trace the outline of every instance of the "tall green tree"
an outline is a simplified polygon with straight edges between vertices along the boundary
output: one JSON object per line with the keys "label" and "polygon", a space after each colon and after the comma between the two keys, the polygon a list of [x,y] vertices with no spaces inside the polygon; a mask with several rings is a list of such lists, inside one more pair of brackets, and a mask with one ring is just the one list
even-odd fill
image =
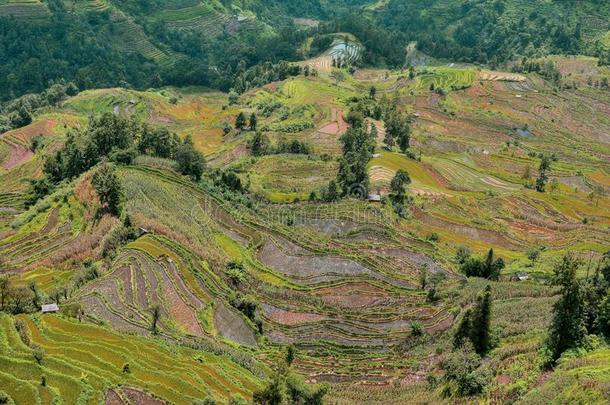
{"label": "tall green tree", "polygon": [[177,149],[175,157],[178,169],[182,174],[190,176],[193,180],[197,181],[200,180],[206,166],[206,162],[204,156],[198,151],[194,147],[191,136],[189,134]]}
{"label": "tall green tree", "polygon": [[539,192],[544,192],[548,181],[548,173],[551,169],[551,158],[546,155],[542,155],[541,162],[539,168],[539,174],[536,180],[536,190]]}
{"label": "tall green tree", "polygon": [[576,273],[580,263],[572,254],[567,254],[562,260],[554,269],[553,283],[561,288],[561,297],[555,304],[553,308],[553,318],[549,330],[549,334],[547,338],[546,345],[549,350],[551,359],[552,364],[567,350],[581,346],[586,340],[587,333],[585,325],[585,321],[584,298],[582,289],[580,284],[576,277]]}
{"label": "tall green tree", "polygon": [[268,153],[270,147],[269,140],[265,134],[261,131],[257,131],[254,135],[249,145],[251,152],[253,156],[262,156]]}
{"label": "tall green tree", "polygon": [[246,127],[247,121],[245,114],[242,112],[240,112],[236,118],[235,123],[235,128],[239,130],[243,130]]}
{"label": "tall green tree", "polygon": [[371,158],[374,147],[374,143],[369,133],[363,126],[357,127],[352,126],[342,135],[340,139],[343,145],[342,149],[343,153],[339,163],[339,168],[337,176],[337,182],[339,185],[343,196],[352,195],[365,199],[368,195],[369,182],[368,169],[367,165]]}
{"label": "tall green tree", "polygon": [[102,208],[114,215],[119,215],[121,210],[121,202],[123,195],[122,187],[119,179],[115,172],[114,166],[107,163],[101,165],[92,178],[92,184],[98,195]]}
{"label": "tall green tree", "polygon": [[405,198],[406,186],[411,183],[411,179],[409,175],[405,170],[399,169],[391,181],[390,186],[391,192],[391,196],[394,201],[398,203],[403,203]]}

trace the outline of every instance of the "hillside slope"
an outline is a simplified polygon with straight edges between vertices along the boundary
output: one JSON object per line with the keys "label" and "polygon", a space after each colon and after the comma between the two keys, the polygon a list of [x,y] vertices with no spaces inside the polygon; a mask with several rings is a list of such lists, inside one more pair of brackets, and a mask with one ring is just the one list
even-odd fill
{"label": "hillside slope", "polygon": [[[360,69],[351,75],[333,70],[330,51],[300,65],[321,68],[236,95],[199,88],[163,88],[144,91],[122,88],[86,90],[35,110],[30,124],[0,135],[0,262],[15,287],[35,285],[41,301],[60,301],[61,314],[0,315],[0,343],[10,355],[0,356],[0,362],[14,373],[0,372],[1,389],[19,403],[50,403],[54,397],[92,402],[141,395],[186,404],[209,396],[226,402],[234,392],[248,399],[281,372],[289,345],[296,352],[289,368],[313,383],[330,383],[330,403],[459,403],[465,399],[444,396],[443,364],[452,354],[452,335],[460,319],[486,285],[492,286],[494,346],[485,359],[491,366],[486,391],[472,401],[537,403],[566,381],[570,384],[561,394],[566,400],[586,398],[597,404],[607,400],[607,350],[602,347],[578,360],[565,360],[550,376],[538,367],[557,291],[549,283],[554,265],[568,251],[587,261],[577,271],[584,278],[608,249],[610,217],[610,124],[609,69],[590,57],[551,57],[538,62],[553,64],[561,76],[550,81],[538,73],[510,73],[456,65],[421,66],[412,71]],[[141,152],[127,165],[113,154],[114,172],[124,192],[121,218],[103,210],[93,179],[103,163],[57,183],[48,195],[26,209],[31,190],[28,180],[42,178],[45,160],[92,124],[88,117],[103,115],[175,133],[205,155],[209,167],[199,182],[178,173],[175,161]],[[384,146],[386,122],[370,118],[377,130],[374,155],[367,165],[371,192],[384,196],[379,203],[349,197],[328,203],[321,198],[341,167],[341,136],[349,129],[350,109],[393,105],[411,121],[410,155]],[[491,249],[507,263],[498,281],[466,277],[459,270],[458,247],[482,258]],[[399,169],[410,173],[408,208],[397,213],[390,201],[391,180]],[[260,157],[253,152],[254,130],[233,128],[239,113],[258,115],[257,126],[272,147]],[[532,189],[542,156],[553,156],[546,193]],[[107,255],[113,236],[137,230]],[[141,359],[125,351],[128,346],[153,355]],[[150,324],[154,307],[160,316],[155,335]],[[279,148],[296,140],[308,148]],[[528,258],[532,246],[541,248],[537,260]],[[529,280],[518,281],[516,274],[526,272]],[[588,378],[576,378],[584,368]]]}

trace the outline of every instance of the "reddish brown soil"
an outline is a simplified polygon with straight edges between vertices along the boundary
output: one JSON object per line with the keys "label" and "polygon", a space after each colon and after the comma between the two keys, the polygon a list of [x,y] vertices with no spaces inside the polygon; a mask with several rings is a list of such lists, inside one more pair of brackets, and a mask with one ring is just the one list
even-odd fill
{"label": "reddish brown soil", "polygon": [[310,322],[317,322],[326,319],[324,316],[317,314],[302,313],[279,310],[277,310],[270,315],[270,319],[275,322],[284,325],[292,326]]}
{"label": "reddish brown soil", "polygon": [[105,405],[125,405],[125,404],[118,394],[113,390],[109,390],[106,396]]}
{"label": "reddish brown soil", "polygon": [[122,390],[123,393],[132,404],[137,405],[168,405],[168,402],[162,400],[154,397],[148,393],[145,392],[138,389],[127,387],[123,387]]}
{"label": "reddish brown soil", "polygon": [[331,107],[331,115],[330,122],[319,129],[319,132],[326,134],[333,135],[337,135],[341,134],[347,130],[349,126],[345,121],[343,116],[343,112],[336,107]]}
{"label": "reddish brown soil", "polygon": [[9,170],[13,168],[32,157],[33,153],[28,149],[27,149],[22,146],[5,139],[2,140],[9,146],[10,150],[7,161],[6,159],[2,164],[2,167],[7,170]]}

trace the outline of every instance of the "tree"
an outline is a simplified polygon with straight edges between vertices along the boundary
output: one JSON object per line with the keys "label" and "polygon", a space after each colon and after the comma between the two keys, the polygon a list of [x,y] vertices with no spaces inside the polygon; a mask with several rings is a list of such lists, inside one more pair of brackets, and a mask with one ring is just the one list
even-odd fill
{"label": "tree", "polygon": [[494,257],[494,250],[490,248],[484,261],[479,258],[473,258],[471,257],[465,258],[461,264],[460,269],[467,277],[480,277],[494,280],[498,280],[501,271],[505,266],[504,260],[500,258],[496,259]]}
{"label": "tree", "polygon": [[395,144],[395,142],[394,138],[390,132],[386,130],[383,141],[386,149],[389,151],[391,151]]}
{"label": "tree", "polygon": [[251,131],[256,131],[257,127],[257,117],[255,113],[252,113],[250,117],[249,123],[249,127]]}
{"label": "tree", "polygon": [[539,192],[545,192],[546,184],[548,180],[548,176],[547,172],[551,170],[551,158],[546,155],[542,155],[541,162],[539,168],[539,175],[536,181],[536,190]]}
{"label": "tree", "polygon": [[116,174],[114,168],[111,164],[105,163],[98,169],[92,178],[92,184],[97,194],[103,209],[107,210],[110,213],[118,216],[120,213],[120,207],[123,194],[121,183]]}
{"label": "tree", "polygon": [[365,128],[361,126],[357,127],[351,126],[340,138],[342,145],[342,156],[339,162],[339,169],[337,175],[337,182],[341,189],[342,196],[351,196],[365,199],[368,195],[369,180],[368,171],[368,163],[372,155],[374,148],[374,142]]}
{"label": "tree", "polygon": [[37,284],[35,281],[31,281],[28,285],[28,287],[32,294],[32,304],[34,308],[39,309],[41,304],[40,299],[41,301],[41,298],[38,289]]}
{"label": "tree", "polygon": [[11,293],[10,278],[8,275],[0,276],[0,311],[4,311],[7,307],[10,299]]}
{"label": "tree", "polygon": [[223,133],[224,135],[228,135],[232,130],[232,129],[231,125],[227,122],[224,122],[223,125]]}
{"label": "tree", "polygon": [[269,147],[269,140],[265,134],[259,131],[257,131],[254,135],[249,145],[251,152],[253,156],[262,156],[268,153]]}
{"label": "tree", "polygon": [[150,329],[154,335],[158,333],[158,323],[160,319],[161,315],[161,311],[159,305],[155,305],[150,308],[151,315],[151,325]]}
{"label": "tree", "polygon": [[238,103],[239,101],[239,95],[233,90],[231,90],[228,97],[229,105],[233,105]]}
{"label": "tree", "polygon": [[239,130],[243,130],[246,126],[246,122],[247,122],[245,114],[242,112],[240,112],[236,118],[235,123],[235,128]]}
{"label": "tree", "polygon": [[189,134],[177,149],[176,154],[176,158],[177,168],[180,173],[190,176],[194,181],[199,181],[205,169],[206,163],[204,156],[198,151],[194,147],[191,136]]}
{"label": "tree", "polygon": [[532,248],[528,249],[527,254],[528,259],[530,260],[533,266],[540,256],[541,252],[541,249],[538,247],[530,247]]}
{"label": "tree", "polygon": [[498,280],[501,271],[505,266],[504,261],[500,258],[494,260],[494,252],[492,247],[488,252],[485,262],[482,277],[494,280]]}
{"label": "tree", "polygon": [[13,314],[19,314],[27,311],[32,302],[32,294],[29,288],[23,287],[17,287],[11,290],[11,294],[12,310]]}
{"label": "tree", "polygon": [[275,375],[272,379],[270,383],[261,390],[254,392],[253,397],[253,401],[255,404],[268,405],[279,405],[283,402],[285,395],[285,386],[281,380],[281,375]]}
{"label": "tree", "polygon": [[459,396],[477,395],[483,392],[486,386],[491,380],[491,374],[488,368],[482,365],[482,360],[474,351],[468,341],[443,360],[442,365],[445,372],[443,379],[452,384],[455,388],[455,394]]}
{"label": "tree", "polygon": [[592,202],[594,202],[596,207],[598,206],[599,202],[600,199],[605,196],[606,193],[604,187],[597,184],[593,186],[592,190],[588,195],[588,199]]}
{"label": "tree", "polygon": [[420,288],[421,290],[425,290],[428,284],[429,276],[429,271],[427,263],[425,263],[420,267],[419,272],[419,280]]}
{"label": "tree", "polygon": [[328,185],[326,189],[324,190],[323,197],[324,201],[328,202],[332,202],[336,201],[339,197],[339,193],[337,185],[335,181],[331,180]]}
{"label": "tree", "polygon": [[369,97],[374,100],[376,97],[377,90],[375,86],[371,86],[369,90]]}
{"label": "tree", "polygon": [[34,345],[32,349],[33,349],[33,352],[32,353],[34,358],[39,365],[42,364],[45,354],[44,350],[39,346],[38,345]]}
{"label": "tree", "polygon": [[171,158],[175,153],[176,149],[179,144],[179,140],[176,134],[170,133],[168,129],[163,127],[159,128],[151,129],[144,125],[138,144],[138,149],[141,153],[166,158]]}
{"label": "tree", "polygon": [[296,352],[294,345],[293,346],[292,344],[287,347],[286,358],[286,362],[289,366],[292,365],[293,362],[295,358]]}
{"label": "tree", "polygon": [[601,304],[596,326],[599,331],[608,338],[610,338],[610,296],[606,296]]}
{"label": "tree", "polygon": [[346,76],[344,72],[338,69],[333,69],[330,75],[333,80],[334,80],[336,85],[337,85],[341,82],[343,82],[346,78]]}
{"label": "tree", "polygon": [[399,169],[391,181],[390,186],[391,191],[391,195],[394,201],[399,203],[403,203],[405,198],[406,186],[410,184],[411,180],[409,175],[405,170]]}
{"label": "tree", "polygon": [[456,260],[461,264],[465,263],[471,257],[471,253],[470,249],[466,246],[462,245],[459,245],[456,251]]}
{"label": "tree", "polygon": [[122,149],[128,148],[133,141],[133,134],[137,132],[137,123],[111,113],[105,113],[97,117],[91,117],[87,131],[89,139],[91,139],[95,145],[99,156],[107,156],[113,148]]}
{"label": "tree", "polygon": [[553,365],[564,351],[581,346],[585,342],[587,334],[584,319],[584,301],[582,289],[580,284],[576,278],[576,273],[580,263],[572,254],[567,254],[562,260],[554,269],[553,283],[561,288],[561,298],[554,304],[553,311],[553,318],[549,330],[549,334],[547,338],[546,345],[550,353],[550,361]]}
{"label": "tree", "polygon": [[407,152],[406,151],[410,146],[410,127],[408,122],[406,118],[401,114],[394,109],[386,114],[385,122],[386,128],[386,137],[390,136],[391,137],[398,140],[398,145],[402,152]]}
{"label": "tree", "polygon": [[485,290],[483,295],[479,295],[475,306],[471,316],[471,322],[470,339],[476,352],[481,355],[485,354],[491,347],[490,335],[491,313],[492,300],[491,295],[491,287],[489,284]]}

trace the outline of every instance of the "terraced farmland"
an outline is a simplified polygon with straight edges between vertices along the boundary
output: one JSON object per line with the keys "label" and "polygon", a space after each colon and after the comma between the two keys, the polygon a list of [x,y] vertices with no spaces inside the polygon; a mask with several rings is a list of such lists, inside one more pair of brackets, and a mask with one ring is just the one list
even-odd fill
{"label": "terraced farmland", "polygon": [[42,2],[37,0],[4,0],[0,2],[0,16],[11,16],[19,18],[31,18],[35,19],[40,18],[45,18],[50,16],[50,12],[46,5]]}
{"label": "terraced farmland", "polygon": [[[121,384],[123,392],[137,386],[144,397],[148,395],[176,403],[187,403],[210,396],[223,401],[236,392],[247,398],[261,383],[253,374],[222,356],[200,353],[190,349],[180,347],[170,351],[159,342],[116,333],[102,327],[81,324],[55,316],[13,318],[6,315],[0,315],[0,343],[2,347],[0,379],[2,388],[19,404],[49,402],[55,397],[74,404],[77,400],[89,402],[103,402],[109,390]],[[34,359],[31,348],[23,342],[14,325],[18,321],[25,323],[30,345],[37,345],[45,350],[46,357],[39,366]],[[39,386],[43,375],[47,381],[44,387]],[[127,375],[123,370],[127,363],[129,371]]]}
{"label": "terraced farmland", "polygon": [[[337,84],[324,74],[295,77],[252,90],[230,102],[226,94],[198,89],[163,88],[158,90],[104,89],[84,92],[35,117],[31,125],[3,134],[0,149],[0,254],[15,286],[36,285],[45,303],[55,299],[58,289],[67,288],[60,301],[61,315],[0,315],[0,388],[18,403],[84,402],[129,403],[190,403],[210,396],[224,404],[235,392],[249,400],[284,363],[288,344],[295,349],[291,369],[312,382],[329,382],[329,403],[459,403],[462,399],[444,398],[441,392],[444,363],[451,354],[455,325],[489,283],[493,293],[492,324],[495,345],[483,362],[493,371],[481,402],[550,402],[554,392],[566,401],[601,403],[607,399],[607,352],[605,344],[584,356],[564,359],[550,375],[538,365],[557,292],[549,283],[555,264],[569,250],[585,261],[576,274],[586,278],[608,247],[610,218],[608,147],[608,94],[597,88],[556,90],[535,73],[515,82],[504,72],[478,72],[475,67],[418,67],[410,80],[405,72],[363,71]],[[60,183],[51,195],[25,210],[29,178],[40,178],[43,158],[60,146],[68,129],[83,127],[89,115],[102,113],[132,117],[192,138],[195,148],[206,153],[210,166],[199,183],[179,174],[172,160],[140,155],[130,164],[116,164],[115,172],[124,192],[121,219],[104,212],[91,178],[96,169]],[[377,146],[367,168],[373,191],[381,193],[381,202],[344,198],[331,203],[320,200],[329,181],[336,178],[348,113],[355,103],[371,103],[370,85],[379,86],[375,102],[392,105],[410,122],[410,155],[382,147],[386,124],[376,119]],[[254,131],[231,129],[224,134],[224,123],[233,124],[239,112],[259,114],[258,128],[266,133],[274,147],[281,140],[302,141],[313,147],[310,155],[285,153],[253,157],[248,148]],[[482,258],[490,249],[507,263],[497,282],[460,275],[456,251],[460,245]],[[407,208],[399,218],[391,200],[391,181],[399,169],[409,173]],[[554,154],[545,194],[532,189],[542,155]],[[164,13],[164,19],[179,22],[208,18],[203,5]],[[139,231],[110,255],[105,255],[105,245],[128,221]],[[97,277],[76,286],[85,262],[98,267]],[[43,134],[45,147],[24,157],[33,136]],[[222,182],[233,172],[247,191],[239,192]],[[562,69],[576,73],[592,65],[570,59]],[[160,308],[156,335],[152,329],[153,308]],[[33,357],[37,344],[45,351],[40,365]],[[528,259],[530,247],[541,247],[537,260]],[[90,2],[89,7],[103,9],[107,2]],[[306,126],[289,131],[292,125],[308,121]],[[513,281],[525,271],[528,281]]]}

